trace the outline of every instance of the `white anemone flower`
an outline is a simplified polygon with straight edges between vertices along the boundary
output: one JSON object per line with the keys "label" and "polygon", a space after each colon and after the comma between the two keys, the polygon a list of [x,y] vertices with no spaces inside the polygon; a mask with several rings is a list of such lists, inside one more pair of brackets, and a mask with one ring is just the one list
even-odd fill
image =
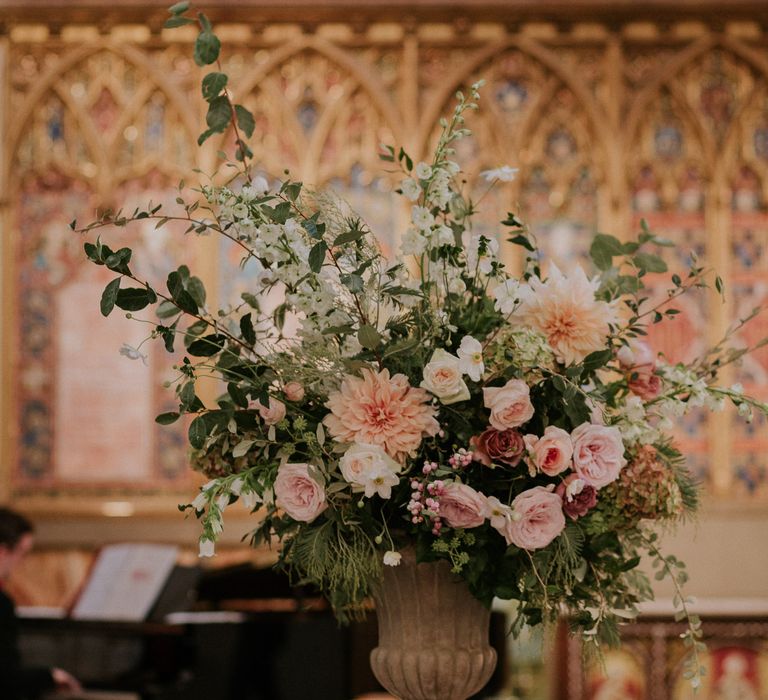
{"label": "white anemone flower", "polygon": [[126,343],[123,343],[119,351],[119,354],[132,360],[136,360],[141,359],[144,365],[147,366],[147,355],[143,353],[136,348]]}
{"label": "white anemone flower", "polygon": [[470,336],[465,336],[462,340],[459,348],[457,352],[459,359],[459,368],[462,374],[467,374],[473,381],[478,382],[481,378],[484,371],[484,364],[482,354],[482,345],[478,340]]}
{"label": "white anemone flower", "polygon": [[401,562],[402,556],[400,552],[390,550],[385,553],[383,559],[383,563],[388,566],[399,566]]}
{"label": "white anemone flower", "polygon": [[507,165],[503,165],[498,168],[484,171],[483,170],[480,174],[486,181],[491,182],[495,181],[510,182],[514,180],[520,168],[513,168]]}

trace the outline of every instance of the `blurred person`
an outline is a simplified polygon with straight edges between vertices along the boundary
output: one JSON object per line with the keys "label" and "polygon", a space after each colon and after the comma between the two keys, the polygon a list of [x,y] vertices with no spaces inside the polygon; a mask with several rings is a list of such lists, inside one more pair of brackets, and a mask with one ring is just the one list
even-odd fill
{"label": "blurred person", "polygon": [[14,602],[3,589],[4,585],[14,568],[31,549],[33,544],[33,528],[30,522],[19,514],[7,508],[0,507],[0,699],[5,700],[33,700],[45,692],[58,691],[79,692],[81,688],[80,683],[70,674],[60,668],[26,668],[22,666],[18,645],[18,621],[16,617]]}

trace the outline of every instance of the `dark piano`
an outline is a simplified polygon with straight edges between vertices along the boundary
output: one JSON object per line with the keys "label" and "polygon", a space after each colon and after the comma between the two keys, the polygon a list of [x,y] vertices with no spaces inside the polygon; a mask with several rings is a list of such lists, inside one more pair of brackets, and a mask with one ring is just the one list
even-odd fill
{"label": "dark piano", "polygon": [[[22,618],[22,653],[28,663],[55,665],[69,669],[89,688],[136,693],[143,700],[346,700],[382,690],[369,669],[368,656],[377,639],[376,619],[372,611],[365,621],[340,628],[324,601],[313,590],[289,587],[285,577],[274,571],[242,566],[204,573],[176,567],[165,590],[146,622],[136,623],[44,618]],[[492,616],[492,639],[503,666],[505,633],[503,616]],[[499,670],[478,698],[487,697],[501,686]],[[169,612],[182,608],[192,612]]]}

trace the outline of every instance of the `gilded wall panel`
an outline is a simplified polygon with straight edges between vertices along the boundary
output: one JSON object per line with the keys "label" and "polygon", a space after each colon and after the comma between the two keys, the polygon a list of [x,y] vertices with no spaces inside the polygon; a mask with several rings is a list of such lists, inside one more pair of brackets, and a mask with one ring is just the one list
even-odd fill
{"label": "gilded wall panel", "polygon": [[[480,78],[485,80],[480,111],[470,118],[474,135],[458,147],[468,189],[481,208],[480,228],[498,236],[497,215],[514,210],[531,223],[549,261],[564,266],[587,259],[589,236],[597,229],[633,236],[643,219],[675,244],[667,253],[675,271],[684,271],[691,252],[724,272],[726,307],[706,291],[680,302],[677,318],[652,329],[651,340],[672,360],[695,356],[726,333],[731,322],[768,300],[768,51],[760,31],[745,40],[715,27],[649,26],[642,31],[592,15],[582,27],[481,22],[471,14],[452,24],[427,24],[411,19],[349,23],[347,16],[300,27],[262,18],[258,26],[232,25],[223,61],[237,95],[256,115],[255,160],[263,174],[277,180],[286,171],[313,187],[330,186],[370,221],[388,254],[394,255],[408,215],[393,194],[397,178],[378,161],[379,143],[403,143],[416,160],[426,157],[436,137],[436,121],[450,106],[455,91]],[[175,184],[197,167],[216,178],[216,149],[231,150],[231,133],[197,151],[193,146],[204,122],[199,90],[200,71],[190,59],[188,45],[162,33],[138,33],[136,41],[117,40],[108,26],[87,40],[69,43],[58,29],[35,40],[8,38],[4,175],[7,188],[3,266],[7,277],[4,330],[4,408],[10,426],[6,450],[13,494],[44,488],[58,497],[77,489],[103,495],[177,491],[185,488],[183,435],[155,427],[151,419],[173,399],[163,387],[162,359],[145,344],[133,362],[118,355],[123,341],[134,348],[142,342],[132,324],[98,318],[98,270],[87,270],[65,224],[76,216],[84,221],[98,208],[148,200],[173,202]],[[719,498],[757,501],[768,496],[764,423],[745,425],[731,415],[713,417],[703,410],[681,421],[678,431],[692,464]],[[213,303],[224,304],[252,284],[259,270],[230,274],[238,256],[227,248],[203,241],[204,256],[194,259],[184,237],[164,236],[148,227],[125,235],[148,255],[150,277],[169,263],[188,262],[209,283]],[[768,347],[731,369],[728,378],[768,398]],[[521,168],[517,178],[490,191],[481,173],[505,163]],[[737,331],[737,342],[754,345],[765,335],[768,324],[759,317]],[[107,417],[118,410],[131,417],[135,439],[115,434],[99,443],[101,432],[121,429]],[[100,383],[113,388],[94,400],[92,391]],[[83,424],[103,426],[68,439]],[[121,395],[116,386],[128,383],[131,395]],[[510,250],[507,264],[520,263]]]}

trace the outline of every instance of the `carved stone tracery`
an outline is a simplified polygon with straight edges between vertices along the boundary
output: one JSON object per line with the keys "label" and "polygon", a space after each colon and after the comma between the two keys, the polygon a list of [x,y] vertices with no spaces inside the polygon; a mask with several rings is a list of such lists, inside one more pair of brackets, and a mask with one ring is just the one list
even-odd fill
{"label": "carved stone tracery", "polygon": [[[705,27],[687,37],[670,25],[633,37],[635,30],[590,16],[590,28],[544,29],[528,23],[465,21],[433,25],[409,20],[358,23],[341,13],[336,21],[303,28],[267,20],[227,41],[224,68],[258,122],[253,147],[259,170],[276,179],[287,167],[293,176],[317,187],[331,185],[370,218],[388,251],[395,251],[402,213],[391,192],[397,179],[383,170],[377,156],[379,142],[403,143],[416,160],[426,157],[435,138],[435,122],[450,106],[454,91],[479,78],[485,79],[480,111],[470,119],[474,136],[459,146],[468,188],[481,195],[485,190],[479,172],[506,163],[520,167],[519,179],[492,192],[483,202],[497,209],[481,215],[483,227],[492,231],[497,216],[513,209],[532,222],[547,254],[562,265],[585,257],[589,236],[596,228],[629,237],[643,219],[676,243],[672,265],[681,270],[690,249],[721,270],[729,291],[722,311],[705,294],[682,303],[679,325],[653,331],[660,346],[683,357],[717,338],[735,316],[768,299],[768,274],[765,251],[768,226],[768,57],[763,30],[755,24],[749,37]],[[9,403],[19,434],[13,445],[14,490],[29,491],[56,473],[50,450],[57,422],[50,392],[57,365],[53,354],[67,319],[50,320],[48,297],[80,275],[85,265],[64,239],[67,221],[99,206],[118,204],[133,189],[131,200],[172,198],[171,188],[195,166],[212,173],[217,149],[231,147],[231,134],[197,152],[193,145],[205,119],[198,91],[199,72],[177,41],[153,33],[132,44],[118,39],[116,31],[75,44],[63,40],[64,30],[39,41],[8,39],[8,111],[4,184],[9,204],[5,264],[21,302],[4,326],[15,340],[11,363],[18,392]],[[716,418],[696,414],[681,427],[682,441],[714,491],[723,496],[768,495],[764,431],[741,426],[729,415]],[[768,398],[768,352],[765,348],[727,377]],[[152,488],[176,488],[179,472],[161,468],[155,451]],[[207,267],[208,286],[228,287],[217,263]],[[757,320],[743,332],[745,341],[755,342],[767,326]],[[51,213],[34,217],[30,196]],[[24,456],[30,445],[35,458],[25,467]],[[183,251],[171,248],[165,251],[170,261]],[[145,429],[156,433],[149,414]],[[104,487],[135,488],[109,482]]]}

